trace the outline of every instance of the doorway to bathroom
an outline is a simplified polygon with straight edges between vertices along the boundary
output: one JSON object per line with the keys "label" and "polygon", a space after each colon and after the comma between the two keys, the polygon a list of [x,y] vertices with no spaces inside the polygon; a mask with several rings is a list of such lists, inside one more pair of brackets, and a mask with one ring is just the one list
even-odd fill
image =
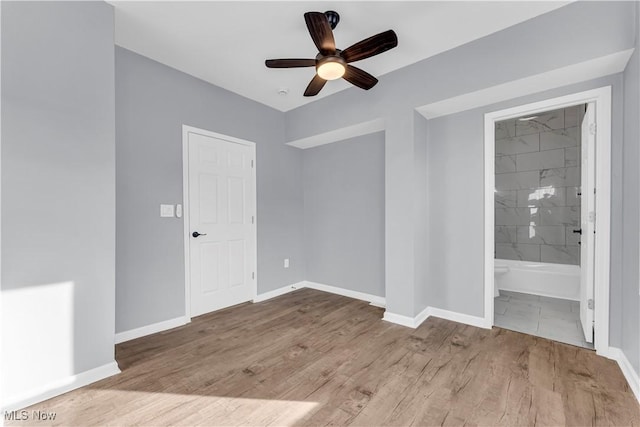
{"label": "doorway to bathroom", "polygon": [[608,349],[610,162],[610,88],[607,87],[485,114],[485,318],[491,325],[539,336],[572,345],[594,349],[603,355]]}

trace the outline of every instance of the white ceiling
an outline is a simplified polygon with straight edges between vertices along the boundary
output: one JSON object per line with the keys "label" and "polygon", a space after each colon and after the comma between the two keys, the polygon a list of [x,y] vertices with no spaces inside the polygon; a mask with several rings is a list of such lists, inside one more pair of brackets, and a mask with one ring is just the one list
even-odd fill
{"label": "white ceiling", "polygon": [[[282,111],[286,111],[352,86],[343,80],[329,81],[317,97],[306,98],[301,95],[316,71],[312,68],[284,69],[266,69],[263,60],[273,58],[314,58],[317,51],[307,32],[303,16],[306,11],[336,10],[342,18],[334,31],[337,47],[343,49],[360,40],[388,29],[394,29],[400,42],[397,48],[354,64],[376,76],[382,75],[563,6],[568,1],[471,1],[467,2],[447,1],[372,2],[358,1],[287,1],[283,2],[261,1],[109,1],[115,8],[115,38],[116,44],[211,83]],[[288,95],[279,95],[279,89],[288,89]]]}

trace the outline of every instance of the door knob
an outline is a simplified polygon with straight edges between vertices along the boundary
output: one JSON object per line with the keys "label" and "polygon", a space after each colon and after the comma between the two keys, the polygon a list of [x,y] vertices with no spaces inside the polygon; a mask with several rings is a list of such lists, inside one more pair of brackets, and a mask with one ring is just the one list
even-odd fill
{"label": "door knob", "polygon": [[196,231],[195,230],[192,234],[193,237],[196,238],[202,235],[208,235],[205,233],[200,233]]}
{"label": "door knob", "polygon": [[582,232],[582,229],[575,229],[571,231],[576,234],[580,234],[581,236]]}

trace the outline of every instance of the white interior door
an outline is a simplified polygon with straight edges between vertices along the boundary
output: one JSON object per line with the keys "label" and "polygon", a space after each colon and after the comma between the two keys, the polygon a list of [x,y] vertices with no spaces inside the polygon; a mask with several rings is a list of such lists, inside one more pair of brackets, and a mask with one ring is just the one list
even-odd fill
{"label": "white interior door", "polygon": [[255,180],[254,167],[255,147],[190,132],[188,136],[189,170],[189,235],[191,316],[196,316],[253,299],[253,288],[255,257]]}
{"label": "white interior door", "polygon": [[580,318],[586,341],[590,343],[593,342],[594,303],[594,243],[595,237],[594,233],[595,215],[595,151],[596,137],[595,106],[591,102],[587,107],[581,127],[581,228],[582,232],[581,239],[580,262],[581,267],[580,304]]}

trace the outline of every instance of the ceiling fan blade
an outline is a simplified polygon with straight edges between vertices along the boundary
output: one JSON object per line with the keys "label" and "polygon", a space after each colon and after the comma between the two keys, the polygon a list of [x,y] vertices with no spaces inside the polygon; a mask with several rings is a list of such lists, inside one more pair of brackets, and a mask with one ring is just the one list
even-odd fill
{"label": "ceiling fan blade", "polygon": [[330,24],[329,24],[327,16],[323,13],[319,12],[306,12],[304,16],[307,27],[313,41],[321,54],[326,55],[335,54],[336,49],[335,42]]}
{"label": "ceiling fan blade", "polygon": [[322,88],[323,88],[327,81],[320,77],[316,74],[307,87],[304,93],[304,97],[308,97],[317,95]]}
{"label": "ceiling fan blade", "polygon": [[345,73],[343,78],[352,84],[366,90],[368,90],[375,86],[378,82],[378,79],[366,72],[356,67],[349,65],[347,65]]}
{"label": "ceiling fan blade", "polygon": [[393,30],[388,30],[358,42],[344,50],[340,54],[347,63],[357,61],[377,55],[393,48],[397,46],[398,42],[397,36]]}
{"label": "ceiling fan blade", "polygon": [[265,62],[266,67],[271,68],[288,68],[307,67],[316,66],[316,59],[267,59]]}

